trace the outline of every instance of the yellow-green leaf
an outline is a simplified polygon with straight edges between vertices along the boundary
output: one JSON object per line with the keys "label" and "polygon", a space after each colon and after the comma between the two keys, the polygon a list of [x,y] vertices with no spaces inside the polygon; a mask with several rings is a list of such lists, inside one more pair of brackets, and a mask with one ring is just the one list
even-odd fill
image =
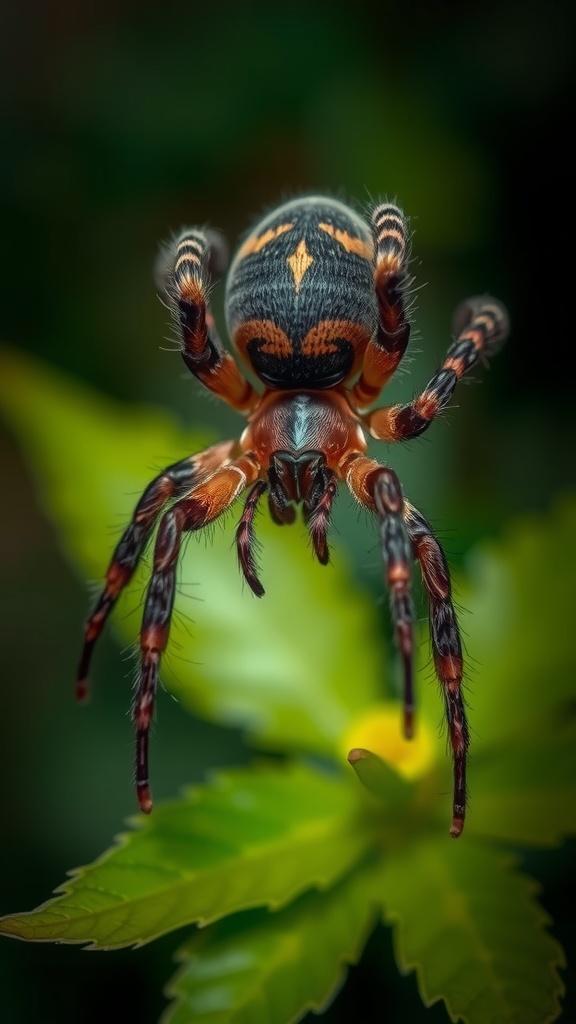
{"label": "yellow-green leaf", "polygon": [[266,767],[217,775],[210,784],[189,790],[181,800],[158,806],[151,818],[138,820],[138,829],[120,838],[118,844],[88,867],[78,869],[52,900],[32,912],[0,919],[0,932],[28,940],[90,943],[102,949],[141,944],[189,923],[204,924],[240,910],[258,906],[280,907],[310,887],[328,887],[355,865],[371,844],[371,835],[359,819],[354,791],[342,777],[331,777],[306,766]]}
{"label": "yellow-green leaf", "polygon": [[[233,545],[234,522],[229,519],[208,544],[205,534],[195,535],[185,546],[169,650],[164,660],[163,675],[170,689],[187,705],[209,718],[246,727],[260,741],[282,747],[334,752],[349,719],[381,694],[383,659],[374,640],[377,613],[371,601],[353,586],[337,549],[331,566],[323,569],[313,559],[303,527],[281,528],[272,525],[267,514],[260,517],[256,528],[263,545],[262,574],[268,592],[262,600],[255,599],[240,580]],[[204,447],[208,438],[188,435],[161,412],[141,408],[129,410],[34,362],[9,354],[0,363],[0,408],[16,433],[35,478],[42,503],[57,526],[60,542],[83,577],[102,578],[115,541],[144,486],[161,467]],[[112,619],[124,642],[137,640],[140,608],[132,591]],[[140,596],[147,574],[141,571],[134,586]],[[69,651],[69,670],[72,679],[77,650]],[[99,686],[98,662],[95,658],[94,677]],[[244,427],[239,416],[238,434]]]}
{"label": "yellow-green leaf", "polygon": [[273,914],[258,910],[235,916],[198,935],[185,945],[178,956],[183,965],[166,990],[174,1000],[162,1019],[162,1024],[288,1024],[300,1020],[310,1010],[320,1012],[328,1005],[342,983],[347,966],[358,961],[376,915],[375,876],[371,868],[358,868],[328,892],[306,893],[287,909]]}
{"label": "yellow-green leaf", "polygon": [[362,785],[389,808],[394,808],[399,804],[407,802],[411,795],[411,787],[409,782],[371,751],[361,748],[355,748],[348,753],[348,760]]}
{"label": "yellow-green leaf", "polygon": [[546,930],[548,919],[534,898],[535,884],[519,873],[502,854],[465,837],[456,844],[442,838],[422,844],[385,861],[382,873],[382,901],[386,920],[394,925],[395,956],[401,971],[416,970],[421,997],[426,1007],[443,999],[451,1020],[474,1024],[545,1024],[556,1019],[564,987],[557,970],[565,964],[562,949]]}

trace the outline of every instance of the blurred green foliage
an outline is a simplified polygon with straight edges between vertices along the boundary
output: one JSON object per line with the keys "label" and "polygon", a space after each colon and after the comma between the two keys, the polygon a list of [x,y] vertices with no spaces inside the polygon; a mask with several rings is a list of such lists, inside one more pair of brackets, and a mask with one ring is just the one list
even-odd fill
{"label": "blurred green foliage", "polygon": [[[571,165],[561,150],[569,118],[572,5],[511,2],[464,5],[304,3],[201,6],[136,4],[11,6],[2,11],[2,159],[0,166],[2,337],[118,398],[170,408],[187,424],[184,434],[169,426],[158,451],[137,425],[132,439],[139,477],[133,484],[121,457],[108,456],[116,497],[105,523],[110,547],[144,473],[178,456],[179,438],[234,435],[239,418],[206,397],[181,372],[179,358],[161,350],[167,319],[154,294],[150,271],[158,242],[182,223],[212,222],[234,240],[261,208],[302,189],[335,190],[363,203],[369,194],[396,194],[413,219],[416,282],[429,284],[419,295],[411,373],[393,380],[385,401],[406,397],[428,376],[446,348],[451,310],[464,295],[488,289],[504,299],[512,312],[513,338],[480,386],[463,388],[451,413],[417,444],[377,452],[397,468],[410,498],[431,517],[457,566],[477,540],[498,535],[517,514],[540,512],[574,483],[573,382],[563,363],[567,358],[571,259],[562,259],[566,234],[562,215],[571,206]],[[4,673],[2,728],[4,833],[0,853],[3,907],[33,906],[70,866],[91,859],[133,804],[126,765],[131,755],[127,672],[112,641],[103,641],[90,715],[77,713],[69,686],[87,602],[82,572],[70,572],[9,429],[0,434],[3,522],[0,543]],[[555,743],[555,724],[562,725],[574,704],[566,689],[570,631],[540,624],[540,608],[560,609],[568,596],[557,591],[556,563],[575,574],[574,548],[559,517],[547,537],[525,525],[521,591],[531,603],[530,628],[519,634],[510,603],[501,621],[512,626],[513,644],[500,631],[493,647],[464,620],[481,667],[468,663],[474,749],[507,726],[536,726],[535,696],[565,693],[564,711],[548,719],[523,766],[512,743],[501,746],[496,760],[473,757],[474,772],[489,771],[494,780],[472,790],[472,811],[483,820],[485,792],[494,816],[497,787],[502,791],[501,821],[508,815],[504,781],[519,771],[531,786],[520,827],[525,840],[541,837],[541,765],[556,783],[561,817],[563,783],[572,775],[569,746]],[[10,1023],[157,1019],[173,938],[138,951],[90,958],[73,949],[4,944],[0,957],[4,1014]],[[165,797],[212,765],[243,763],[248,755],[237,730],[189,720],[172,701],[163,700],[155,743],[156,794]],[[333,1021],[388,1019],[446,1021],[442,1008],[422,1012],[414,983],[393,970],[389,934],[380,929],[326,1019]],[[541,880],[564,944],[575,951],[573,847],[524,859]],[[343,499],[336,509],[336,535],[373,605],[382,592],[377,540],[367,522]],[[505,565],[489,552],[472,570],[507,587],[521,551],[508,527]],[[492,709],[480,700],[485,659],[506,707]],[[514,657],[534,686],[523,700],[508,683],[507,670]],[[266,556],[271,601],[285,572]],[[489,605],[493,590],[478,588],[473,618]],[[230,553],[230,595],[241,596]],[[380,665],[384,651],[375,645],[363,657]],[[176,651],[170,660],[172,688],[180,675]],[[434,724],[440,717],[433,686],[428,688]],[[576,1018],[576,1004],[569,992],[565,1020]],[[208,561],[193,579],[209,579]],[[534,211],[552,209],[543,225]],[[547,837],[556,843],[560,830],[555,823]],[[101,577],[95,554],[89,575]]]}

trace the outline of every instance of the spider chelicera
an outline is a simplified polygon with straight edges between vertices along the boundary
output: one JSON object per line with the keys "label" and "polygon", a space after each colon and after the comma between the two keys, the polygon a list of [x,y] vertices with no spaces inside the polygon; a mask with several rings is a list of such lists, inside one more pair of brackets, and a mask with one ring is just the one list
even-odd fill
{"label": "spider chelicera", "polygon": [[311,195],[288,202],[265,217],[244,240],[234,258],[227,278],[226,309],[229,330],[238,353],[264,385],[260,392],[250,384],[219,340],[207,303],[211,267],[219,255],[217,236],[200,229],[185,230],[163,253],[161,289],[174,314],[185,364],[200,382],[247,418],[241,439],[222,442],[168,467],[147,487],[113,555],[102,594],[88,620],[77,680],[77,696],[87,696],[87,677],[94,645],[119,595],[132,576],[162,509],[172,503],[160,517],[140,637],[141,660],[133,712],[136,735],[136,785],[140,809],[149,813],[152,807],[148,767],[148,743],[161,657],[168,640],[182,534],[201,529],[224,513],[248,487],[248,494],[236,532],[239,566],[254,595],[264,595],[254,556],[254,517],[259,500],[266,491],[271,518],[279,525],[292,523],[300,504],[318,561],[328,563],[327,533],[332,503],[339,483],[344,483],[357,501],[377,515],[396,642],[403,666],[404,731],[409,738],[413,731],[413,613],[410,582],[412,557],[418,561],[428,599],[433,660],[443,691],[454,769],[451,836],[461,834],[465,819],[468,731],[462,692],[462,651],[446,557],[426,518],[405,499],[395,471],[366,456],[366,433],[385,442],[405,441],[422,434],[450,400],[458,380],[478,362],[494,354],[508,333],[508,318],[500,302],[486,296],[469,299],[455,311],[453,339],[442,366],[412,402],[368,411],[400,363],[409,341],[407,220],[392,202],[374,207],[369,223],[342,202]]}

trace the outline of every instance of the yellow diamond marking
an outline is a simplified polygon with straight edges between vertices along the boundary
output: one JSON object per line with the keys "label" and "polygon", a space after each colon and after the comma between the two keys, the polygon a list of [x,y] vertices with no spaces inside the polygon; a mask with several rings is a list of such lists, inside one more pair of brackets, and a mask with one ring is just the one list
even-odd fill
{"label": "yellow diamond marking", "polygon": [[304,239],[302,239],[290,257],[286,259],[294,278],[296,292],[299,291],[303,277],[313,262],[313,258],[308,251]]}

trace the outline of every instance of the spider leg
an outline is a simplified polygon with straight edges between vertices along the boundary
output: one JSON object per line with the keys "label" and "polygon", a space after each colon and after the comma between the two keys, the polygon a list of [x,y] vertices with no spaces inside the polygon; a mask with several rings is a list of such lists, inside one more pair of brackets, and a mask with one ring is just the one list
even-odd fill
{"label": "spider leg", "polygon": [[412,559],[410,543],[404,517],[404,501],[400,483],[395,472],[364,456],[357,455],[352,458],[344,470],[344,478],[355,499],[377,513],[380,521],[380,536],[390,598],[390,606],[397,647],[401,656],[403,668],[404,732],[407,739],[413,736],[414,703],[413,682],[413,621],[414,617],[411,593],[411,567]]}
{"label": "spider leg", "polygon": [[356,409],[365,409],[375,401],[386,383],[396,370],[406,350],[410,334],[410,324],[407,310],[406,293],[409,282],[406,269],[408,253],[408,230],[405,216],[398,207],[389,202],[375,207],[371,220],[375,246],[376,262],[374,280],[378,310],[378,324],[375,337],[369,341],[364,354],[360,377],[350,393],[351,404]]}
{"label": "spider leg", "polygon": [[224,465],[230,459],[237,442],[229,441],[212,446],[204,452],[187,458],[167,468],[149,484],[136,506],[131,521],[116,547],[106,575],[106,584],[85,626],[84,642],[78,667],[76,683],[76,695],[78,700],[85,700],[88,695],[88,674],[95,645],[121,592],[133,576],[160,511],[169,499],[180,497],[203,479]]}
{"label": "spider leg", "polygon": [[265,592],[264,588],[258,577],[256,561],[254,554],[254,520],[259,500],[268,487],[267,482],[263,480],[258,480],[251,489],[248,495],[241,518],[237,526],[236,537],[237,552],[239,565],[246,581],[254,594],[259,597],[263,596]]}
{"label": "spider leg", "polygon": [[240,412],[249,413],[258,399],[258,395],[240,371],[232,355],[225,350],[218,336],[207,298],[210,282],[210,268],[214,261],[214,236],[201,229],[184,229],[172,250],[162,254],[161,287],[174,313],[182,343],[182,356],[187,367],[203,385]]}
{"label": "spider leg", "polygon": [[453,812],[450,833],[455,838],[461,834],[464,826],[466,803],[466,765],[469,735],[462,691],[463,658],[458,624],[451,596],[451,579],[445,554],[426,519],[410,503],[405,502],[405,520],[415,556],[420,565],[423,583],[428,595],[430,631],[435,669],[443,690],[450,741],[453,753],[454,771]]}
{"label": "spider leg", "polygon": [[476,364],[482,356],[490,357],[496,353],[507,337],[509,330],[508,316],[503,306],[495,299],[485,296],[468,299],[456,310],[453,326],[456,339],[450,347],[440,370],[433,376],[419,396],[408,404],[391,406],[375,410],[367,416],[365,421],[373,437],[391,442],[411,439],[423,433],[434,419],[449,403],[458,380]]}
{"label": "spider leg", "polygon": [[314,551],[320,563],[325,566],[329,561],[329,551],[327,539],[327,533],[329,525],[332,505],[337,489],[337,481],[335,475],[329,470],[324,469],[322,476],[322,489],[320,494],[304,501],[304,515],[309,531]]}
{"label": "spider leg", "polygon": [[244,488],[258,477],[260,467],[255,457],[247,453],[212,475],[208,480],[196,487],[162,516],[155,544],[153,572],[147,591],[140,637],[141,657],[140,672],[134,700],[133,717],[136,730],[136,785],[139,804],[142,811],[148,814],[152,808],[148,763],[149,732],[153,714],[161,656],[167,645],[174,599],[177,564],[183,532],[198,530],[213,521],[228,509]]}

